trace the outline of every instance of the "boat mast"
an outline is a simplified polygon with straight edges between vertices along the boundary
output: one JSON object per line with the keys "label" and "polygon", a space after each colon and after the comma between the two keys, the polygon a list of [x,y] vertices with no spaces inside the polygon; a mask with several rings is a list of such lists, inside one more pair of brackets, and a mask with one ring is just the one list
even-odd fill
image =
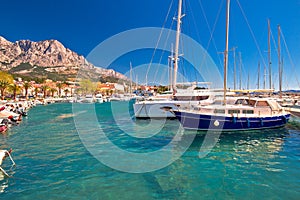
{"label": "boat mast", "polygon": [[226,40],[225,44],[224,59],[224,97],[223,102],[224,100],[223,104],[225,105],[226,103],[226,99],[227,83],[227,75],[228,59],[228,51],[229,35],[229,18],[230,4],[230,0],[227,0],[226,18]]}
{"label": "boat mast", "polygon": [[132,94],[132,64],[130,61],[130,94]]}
{"label": "boat mast", "polygon": [[280,38],[281,33],[281,29],[279,24],[278,26],[278,59],[279,75],[279,97],[282,98],[282,73],[281,58],[281,43],[280,45],[281,41],[280,43],[281,36]]}
{"label": "boat mast", "polygon": [[257,86],[258,84],[258,89],[260,89],[260,62],[258,62],[258,81]]}
{"label": "boat mast", "polygon": [[266,89],[266,79],[267,75],[266,70],[266,65],[264,65],[264,77],[263,88]]}
{"label": "boat mast", "polygon": [[172,42],[171,47],[171,55],[169,57],[169,85],[168,90],[172,91],[173,90],[172,81],[173,83],[172,78],[173,78],[172,75],[172,70],[173,64],[172,66],[174,59],[173,44]]}
{"label": "boat mast", "polygon": [[272,90],[272,79],[271,64],[272,64],[271,61],[271,34],[270,25],[270,21],[268,18],[268,57],[269,73],[269,86],[270,88],[268,89]]}
{"label": "boat mast", "polygon": [[239,68],[239,78],[240,76],[239,81],[239,88],[241,91],[242,87],[242,55],[240,51],[239,53],[239,62],[240,60],[239,65],[240,63]]}
{"label": "boat mast", "polygon": [[232,48],[233,52],[234,66],[234,90],[236,90],[236,51],[237,47],[234,47]]}
{"label": "boat mast", "polygon": [[247,85],[247,89],[249,92],[250,86],[250,74],[248,70],[248,72]]}
{"label": "boat mast", "polygon": [[177,76],[178,66],[179,48],[180,35],[181,29],[181,18],[183,17],[182,12],[182,0],[179,0],[178,7],[177,25],[176,37],[175,44],[174,64],[174,72],[172,88],[173,86],[173,92],[176,93],[176,86]]}

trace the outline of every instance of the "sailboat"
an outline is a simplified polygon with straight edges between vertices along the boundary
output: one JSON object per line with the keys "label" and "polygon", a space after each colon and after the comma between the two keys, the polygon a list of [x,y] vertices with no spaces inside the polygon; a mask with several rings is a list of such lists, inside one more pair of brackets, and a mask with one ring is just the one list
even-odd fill
{"label": "sailboat", "polygon": [[182,0],[179,0],[178,5],[178,10],[175,45],[175,50],[169,58],[171,58],[170,63],[174,63],[174,73],[171,81],[172,89],[168,94],[160,95],[137,101],[133,104],[134,114],[136,118],[177,118],[174,114],[165,110],[160,108],[167,107],[171,109],[175,109],[179,107],[183,108],[187,108],[191,106],[195,106],[200,104],[205,101],[210,103],[212,102],[211,98],[216,95],[221,95],[222,91],[210,89],[210,83],[206,82],[202,82],[184,83],[185,85],[189,83],[189,87],[186,89],[180,89],[176,87],[177,83],[177,75],[179,55],[179,44],[181,31],[182,17],[185,15],[182,15]]}
{"label": "sailboat", "polygon": [[230,0],[227,0],[226,21],[226,42],[224,56],[224,93],[222,101],[215,101],[212,105],[191,107],[188,109],[169,109],[169,111],[173,113],[185,129],[198,130],[209,130],[228,131],[251,130],[282,127],[287,123],[290,117],[290,114],[286,113],[282,108],[275,100],[259,98],[241,97],[237,97],[230,99],[226,98],[227,76],[229,33],[229,22]]}

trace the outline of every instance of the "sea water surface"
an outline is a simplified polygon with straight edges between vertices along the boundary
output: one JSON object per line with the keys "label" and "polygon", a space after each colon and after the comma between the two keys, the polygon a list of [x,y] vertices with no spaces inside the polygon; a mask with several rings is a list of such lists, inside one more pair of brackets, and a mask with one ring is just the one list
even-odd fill
{"label": "sea water surface", "polygon": [[[206,133],[200,133],[194,138],[192,143],[181,157],[169,165],[155,171],[143,173],[129,173],[116,170],[101,163],[84,145],[75,127],[72,108],[72,104],[50,104],[52,105],[34,107],[20,125],[11,129],[5,134],[0,136],[0,149],[13,148],[12,155],[17,165],[9,170],[9,159],[5,160],[4,166],[12,177],[0,180],[0,199],[91,199],[231,199],[300,199],[300,141],[299,120],[295,118],[284,128],[265,131],[227,133],[221,134],[216,144],[207,156],[199,159],[199,150],[205,138]],[[149,133],[153,132],[149,120],[136,121],[129,119],[140,128],[132,129],[133,136],[130,136],[120,129],[114,119],[116,114],[121,122],[122,116],[130,105],[126,102],[114,103],[117,113],[111,111],[111,103],[96,104],[95,108],[98,121],[108,138],[116,145],[123,149],[133,152],[154,152],[168,144],[181,125],[175,120],[166,120],[158,134],[148,138],[135,139],[134,134]],[[124,119],[122,126],[126,126],[128,119]],[[88,128],[90,122],[84,122]],[[101,141],[94,142],[101,145]],[[143,159],[139,162],[143,166]],[[140,127],[145,127],[144,131]]]}

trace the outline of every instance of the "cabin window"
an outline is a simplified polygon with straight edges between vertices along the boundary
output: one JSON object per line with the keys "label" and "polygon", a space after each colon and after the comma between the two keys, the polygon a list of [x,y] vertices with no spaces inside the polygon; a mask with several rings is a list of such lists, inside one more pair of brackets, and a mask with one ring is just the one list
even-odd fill
{"label": "cabin window", "polygon": [[256,106],[260,107],[269,106],[268,102],[266,101],[258,101]]}
{"label": "cabin window", "polygon": [[228,114],[239,114],[240,112],[240,110],[228,110]]}
{"label": "cabin window", "polygon": [[238,99],[235,104],[249,105],[248,104],[248,100],[244,99]]}
{"label": "cabin window", "polygon": [[215,108],[214,113],[221,114],[225,114],[225,110],[221,109],[216,109]]}
{"label": "cabin window", "polygon": [[252,110],[243,110],[243,114],[254,114],[254,111]]}
{"label": "cabin window", "polygon": [[255,100],[249,100],[249,104],[250,106],[254,106],[256,102]]}
{"label": "cabin window", "polygon": [[179,101],[198,101],[205,100],[209,98],[209,96],[176,96],[175,95],[174,100]]}
{"label": "cabin window", "polygon": [[202,109],[199,107],[194,107],[195,112],[196,111],[200,111]]}

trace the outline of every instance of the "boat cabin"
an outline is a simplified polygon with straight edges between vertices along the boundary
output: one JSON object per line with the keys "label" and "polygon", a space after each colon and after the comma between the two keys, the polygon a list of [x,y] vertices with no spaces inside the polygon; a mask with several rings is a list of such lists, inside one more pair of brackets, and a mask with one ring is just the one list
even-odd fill
{"label": "boat cabin", "polygon": [[227,101],[227,105],[222,105],[222,101],[216,102],[214,102],[214,104],[206,106],[198,106],[194,107],[194,111],[198,111],[204,114],[211,114],[224,115],[240,117],[244,117],[251,116],[255,115],[260,116],[275,115],[281,113],[282,110],[280,105],[275,101],[274,101],[267,99],[253,98],[255,99],[243,98],[239,98],[234,101]]}

